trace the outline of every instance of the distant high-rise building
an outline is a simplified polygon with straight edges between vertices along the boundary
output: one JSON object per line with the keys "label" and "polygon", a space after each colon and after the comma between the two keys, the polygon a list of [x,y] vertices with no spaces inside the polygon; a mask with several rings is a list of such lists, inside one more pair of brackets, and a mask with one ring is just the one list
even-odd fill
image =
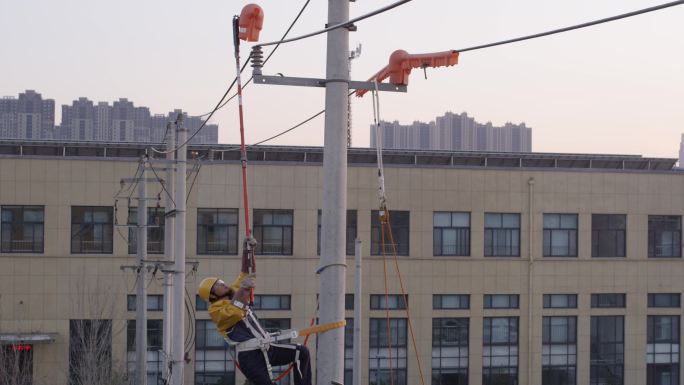
{"label": "distant high-rise building", "polygon": [[43,99],[41,95],[32,90],[28,90],[23,93],[19,93],[18,98],[10,97],[5,97],[0,100],[0,134],[3,138],[24,139],[52,139],[54,135],[55,111],[55,104],[53,99]]}
{"label": "distant high-rise building", "polygon": [[682,134],[681,137],[679,153],[679,168],[684,168],[684,134]]}
{"label": "distant high-rise building", "polygon": [[[415,149],[461,151],[521,152],[531,152],[531,129],[523,123],[519,124],[506,123],[503,127],[494,127],[491,122],[484,124],[479,123],[465,113],[457,114],[448,112],[429,123],[416,121],[409,125],[401,125],[398,121],[390,122],[383,121],[380,125],[383,147],[393,149]],[[376,147],[376,126],[371,125],[371,147]]]}

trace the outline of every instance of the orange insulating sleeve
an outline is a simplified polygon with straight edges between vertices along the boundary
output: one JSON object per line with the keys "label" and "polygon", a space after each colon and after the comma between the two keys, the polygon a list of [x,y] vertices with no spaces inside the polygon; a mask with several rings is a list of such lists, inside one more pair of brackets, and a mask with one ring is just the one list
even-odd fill
{"label": "orange insulating sleeve", "polygon": [[[448,51],[424,54],[410,54],[403,50],[397,50],[392,53],[389,59],[389,64],[374,75],[368,80],[380,82],[388,78],[390,83],[394,85],[408,85],[409,76],[413,68],[441,67],[457,65],[459,53],[456,51]],[[357,90],[356,96],[361,97],[368,91],[366,90]]]}
{"label": "orange insulating sleeve", "polygon": [[342,320],[337,322],[324,324],[305,328],[298,331],[299,336],[306,336],[311,334],[322,333],[328,331],[346,326],[346,320]]}
{"label": "orange insulating sleeve", "polygon": [[255,4],[247,4],[242,10],[239,19],[239,39],[244,40],[249,42],[258,41],[259,34],[263,26],[264,13],[261,7]]}

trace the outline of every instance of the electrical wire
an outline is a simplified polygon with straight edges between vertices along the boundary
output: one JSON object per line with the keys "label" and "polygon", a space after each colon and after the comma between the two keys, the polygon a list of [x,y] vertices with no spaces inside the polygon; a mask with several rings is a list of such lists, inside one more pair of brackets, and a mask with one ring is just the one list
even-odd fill
{"label": "electrical wire", "polygon": [[176,204],[172,196],[168,190],[167,189],[164,182],[159,176],[156,171],[151,161],[150,164],[150,168],[158,182],[169,198],[173,204],[175,209]]}
{"label": "electrical wire", "polygon": [[199,166],[195,174],[190,187],[187,194],[186,199],[186,205],[188,201],[194,186],[198,175],[202,167],[202,163],[200,161]]}
{"label": "electrical wire", "polygon": [[329,32],[340,28],[344,28],[349,26],[356,22],[360,21],[385,12],[411,1],[413,0],[401,0],[371,12],[349,20],[345,22],[333,25],[324,29],[288,39],[282,39],[278,41],[269,42],[255,45],[261,47],[292,42]]}
{"label": "electrical wire", "polygon": [[[235,78],[212,111],[198,116],[201,117],[207,116],[207,119],[203,121],[199,128],[191,135],[188,138],[184,143],[177,146],[171,150],[159,150],[151,146],[152,150],[160,154],[165,154],[177,151],[179,149],[187,144],[204,128],[207,123],[216,112],[217,111],[222,108],[230,101],[235,98],[237,94],[233,95],[227,100],[225,100],[228,95],[236,83],[237,78]],[[310,2],[310,0],[306,0],[306,1],[302,8],[288,28],[283,36],[283,38],[287,36]],[[251,53],[240,69],[240,73],[242,73],[249,63],[251,57]],[[272,56],[280,44],[278,43],[265,60],[264,63]],[[252,78],[250,78],[245,85],[251,82]],[[407,2],[412,0],[403,0]]]}
{"label": "electrical wire", "polygon": [[454,50],[458,52],[464,52],[477,50],[507,44],[528,40],[551,35],[587,27],[622,19],[647,13],[675,6],[684,4],[684,0],[680,0],[647,8],[610,17],[571,26],[531,35],[486,44]]}

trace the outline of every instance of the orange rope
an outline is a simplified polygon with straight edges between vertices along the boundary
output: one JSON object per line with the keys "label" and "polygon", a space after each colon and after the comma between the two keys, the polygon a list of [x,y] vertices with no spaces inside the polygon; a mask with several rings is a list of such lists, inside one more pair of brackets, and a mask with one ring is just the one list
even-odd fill
{"label": "orange rope", "polygon": [[381,222],[381,242],[380,246],[383,257],[384,279],[385,299],[385,307],[387,326],[387,331],[389,359],[389,365],[390,385],[394,385],[393,377],[392,358],[392,353],[391,330],[389,310],[388,292],[387,267],[387,261],[385,253],[385,230],[385,225],[389,226],[389,224],[386,220],[386,215],[380,213],[387,213],[381,209],[379,213]]}
{"label": "orange rope", "polygon": [[411,319],[408,301],[398,261],[396,246],[391,227],[389,223],[389,210],[386,210],[387,226],[389,233],[390,241],[392,246],[394,257],[395,266],[400,285],[405,307],[408,324],[414,351],[416,358],[420,375],[421,385],[425,385],[421,362],[417,347],[415,336]]}

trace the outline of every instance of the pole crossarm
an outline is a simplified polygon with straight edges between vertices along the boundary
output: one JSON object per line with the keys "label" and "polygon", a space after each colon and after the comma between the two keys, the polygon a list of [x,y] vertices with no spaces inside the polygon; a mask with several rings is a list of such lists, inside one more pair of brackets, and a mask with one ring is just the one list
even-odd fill
{"label": "pole crossarm", "polygon": [[[292,86],[317,87],[325,87],[327,83],[340,82],[348,83],[350,89],[363,90],[374,90],[375,88],[374,82],[368,81],[348,81],[344,79],[329,79],[313,78],[291,77],[263,75],[253,74],[255,84],[285,85]],[[407,92],[407,86],[396,85],[385,83],[378,83],[378,91],[397,92]]]}

